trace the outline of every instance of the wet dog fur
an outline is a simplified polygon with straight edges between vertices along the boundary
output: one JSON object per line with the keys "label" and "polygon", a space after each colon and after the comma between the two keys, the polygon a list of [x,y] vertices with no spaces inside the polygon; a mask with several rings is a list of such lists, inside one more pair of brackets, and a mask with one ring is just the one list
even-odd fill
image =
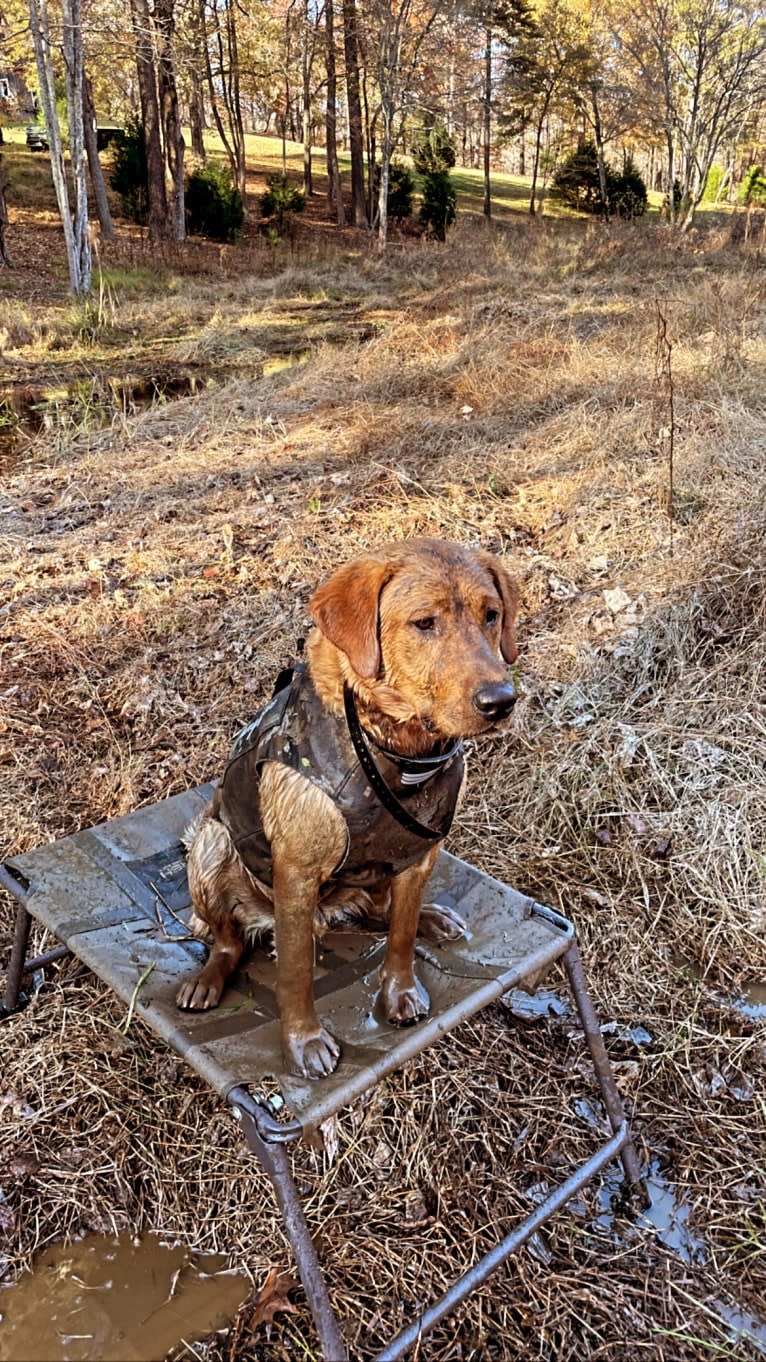
{"label": "wet dog fur", "polygon": [[[340,1055],[339,1044],[317,1018],[313,995],[313,940],[334,924],[357,915],[388,926],[388,944],[381,972],[380,1010],[390,1024],[408,1024],[427,1014],[430,1000],[414,974],[414,948],[417,932],[436,940],[462,935],[463,921],[448,908],[422,904],[423,892],[442,844],[425,843],[422,861],[368,890],[335,886],[330,879],[346,848],[346,820],[328,795],[296,770],[275,762],[266,762],[259,786],[260,811],[272,858],[273,886],[261,885],[244,865],[218,815],[216,795],[190,837],[188,868],[195,933],[212,942],[208,961],[198,975],[183,984],[177,996],[178,1007],[197,1010],[216,1006],[247,945],[273,930],[277,956],[277,996],[285,1061],[291,1071],[316,1079],[334,1071]],[[504,666],[517,658],[514,625],[518,599],[516,587],[503,565],[488,553],[439,540],[415,539],[374,550],[339,569],[316,591],[309,604],[315,626],[307,642],[307,661],[316,691],[325,705],[342,715],[344,682],[353,687],[360,723],[378,744],[403,756],[426,756],[439,741],[473,736],[494,728],[508,716],[515,696]]]}

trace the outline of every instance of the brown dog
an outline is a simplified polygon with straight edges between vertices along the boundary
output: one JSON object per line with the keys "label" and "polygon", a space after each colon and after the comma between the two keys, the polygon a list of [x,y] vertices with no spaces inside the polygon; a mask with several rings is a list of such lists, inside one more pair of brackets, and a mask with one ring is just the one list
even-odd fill
{"label": "brown dog", "polygon": [[249,940],[273,929],[277,953],[277,993],[285,1058],[292,1071],[314,1078],[330,1073],[339,1061],[339,1045],[317,1019],[313,996],[313,938],[340,921],[357,915],[388,924],[388,946],[381,972],[381,1013],[391,1023],[406,1024],[428,1013],[429,999],[413,973],[417,930],[433,939],[456,938],[465,928],[456,913],[436,905],[421,906],[423,892],[463,789],[462,738],[490,730],[508,716],[516,697],[503,664],[515,661],[516,589],[502,565],[487,553],[436,540],[417,539],[377,549],[339,569],[314,595],[309,605],[316,627],[307,641],[307,660],[236,740],[224,778],[191,841],[188,866],[196,932],[212,937],[211,955],[198,976],[182,985],[176,1001],[184,1009],[215,1007]]}

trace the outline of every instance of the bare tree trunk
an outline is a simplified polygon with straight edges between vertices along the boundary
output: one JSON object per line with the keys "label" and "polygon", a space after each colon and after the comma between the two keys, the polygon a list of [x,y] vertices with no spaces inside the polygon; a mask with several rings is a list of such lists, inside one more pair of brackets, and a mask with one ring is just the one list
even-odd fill
{"label": "bare tree trunk", "polygon": [[532,182],[530,191],[529,208],[529,214],[534,216],[536,212],[536,200],[537,180],[539,168],[541,152],[541,145],[545,114],[543,113],[538,122],[536,128],[532,175]]}
{"label": "bare tree trunk", "polygon": [[70,162],[75,195],[75,208],[73,226],[74,265],[76,277],[75,293],[84,294],[90,291],[92,279],[92,257],[89,227],[83,113],[83,93],[84,59],[81,0],[64,0],[63,9],[64,31],[64,55],[66,71],[66,96],[67,102]]}
{"label": "bare tree trunk", "polygon": [[168,214],[160,124],[160,110],[154,59],[153,35],[147,0],[129,0],[136,47],[136,62],[147,163],[149,210],[148,219],[149,236],[153,239],[161,239],[167,234]]}
{"label": "bare tree trunk", "polygon": [[206,126],[204,96],[203,88],[206,70],[203,48],[207,46],[207,36],[202,3],[192,3],[186,12],[185,21],[187,37],[186,58],[188,69],[187,85],[192,154],[199,163],[204,164],[206,157],[204,142],[204,131]]}
{"label": "bare tree trunk", "polygon": [[107,196],[105,182],[98,155],[96,123],[90,79],[84,74],[83,79],[83,115],[84,135],[91,181],[102,238],[109,241],[114,239],[115,234]]}
{"label": "bare tree trunk", "polygon": [[381,150],[380,187],[378,199],[377,220],[378,248],[381,252],[386,250],[388,217],[387,205],[389,188],[391,154],[392,146],[390,110],[385,106],[382,111],[383,131]]}
{"label": "bare tree trunk", "polygon": [[204,163],[206,157],[203,134],[205,120],[204,115],[204,103],[201,85],[196,73],[192,77],[189,101],[189,110],[192,152],[197,160]]}
{"label": "bare tree trunk", "polygon": [[181,128],[176,81],[173,45],[174,37],[174,0],[154,0],[154,22],[158,38],[158,85],[169,193],[169,214],[168,221],[169,233],[179,242],[185,239],[184,164],[185,146]]}
{"label": "bare tree trunk", "polygon": [[483,158],[484,182],[483,214],[488,220],[491,215],[491,187],[490,174],[491,140],[492,39],[492,29],[488,26],[485,31],[484,76],[483,111]]}
{"label": "bare tree trunk", "polygon": [[358,47],[355,0],[343,0],[344,40],[351,162],[352,219],[356,227],[366,226],[368,221],[365,200],[363,142],[362,137],[362,120],[359,84]]}
{"label": "bare tree trunk", "polygon": [[237,165],[236,169],[237,183],[244,204],[246,200],[246,163],[244,126],[241,103],[240,76],[240,69],[236,15],[234,0],[229,0],[226,11],[227,22],[226,26],[228,61],[228,80],[225,86],[227,107],[232,131],[232,138],[236,153]]}
{"label": "bare tree trunk", "polygon": [[343,202],[341,178],[337,150],[337,86],[334,29],[334,0],[325,0],[326,72],[327,78],[326,129],[326,150],[328,185],[327,198],[329,215],[335,212],[338,226],[345,227],[345,211]]}
{"label": "bare tree trunk", "polygon": [[79,277],[76,266],[74,238],[59,122],[57,113],[47,0],[29,0],[30,26],[35,51],[39,89],[39,100],[45,122],[49,142],[51,173],[64,235],[71,290],[77,294],[79,290]]}
{"label": "bare tree trunk", "polygon": [[375,121],[378,113],[371,120],[370,115],[367,82],[367,73],[363,70],[361,84],[361,88],[363,111],[363,128],[364,142],[367,170],[366,210],[368,223],[372,223],[375,216],[374,197],[374,187],[376,156]]}
{"label": "bare tree trunk", "polygon": [[[226,31],[226,45],[221,28],[219,5],[213,0],[210,7],[213,20],[213,35],[217,57],[217,69],[214,73],[207,37],[205,0],[199,0],[199,7],[208,90],[214,121],[228,158],[235,182],[245,202],[246,173],[244,132],[240,96],[239,66],[237,34],[232,0],[228,0],[225,11]],[[226,116],[226,124],[223,119],[220,107],[222,97]]]}
{"label": "bare tree trunk", "polygon": [[5,234],[9,223],[9,219],[5,195],[8,183],[3,166],[3,158],[0,152],[0,263],[7,268],[13,268],[12,262],[7,252]]}
{"label": "bare tree trunk", "polygon": [[597,87],[593,83],[590,89],[592,117],[602,209],[602,215],[607,223],[610,216],[605,153]]}
{"label": "bare tree trunk", "polygon": [[307,197],[313,196],[312,156],[311,141],[311,73],[313,53],[313,40],[310,45],[309,36],[310,17],[309,12],[309,0],[305,0],[304,9],[301,57],[302,91],[302,128],[304,169],[303,174],[304,191]]}
{"label": "bare tree trunk", "polygon": [[669,127],[666,131],[666,140],[668,155],[668,184],[667,199],[668,221],[671,226],[675,225],[677,215],[675,199],[675,182],[676,178],[675,165],[675,145],[673,129]]}

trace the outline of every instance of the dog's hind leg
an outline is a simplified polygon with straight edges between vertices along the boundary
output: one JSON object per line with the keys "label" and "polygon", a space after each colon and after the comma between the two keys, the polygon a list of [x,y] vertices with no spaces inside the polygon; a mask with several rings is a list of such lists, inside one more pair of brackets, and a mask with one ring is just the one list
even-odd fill
{"label": "dog's hind leg", "polygon": [[187,1010],[207,1010],[218,1005],[228,980],[242,957],[248,933],[270,919],[269,906],[260,894],[238,856],[226,828],[215,817],[206,817],[195,830],[188,857],[189,886],[195,915],[191,925],[196,936],[209,935],[212,944],[207,962],[198,974],[183,983],[176,997],[178,1007]]}
{"label": "dog's hind leg", "polygon": [[[452,907],[438,903],[424,903],[420,909],[417,930],[418,937],[436,944],[459,939],[467,935],[467,928],[464,920]],[[388,927],[391,920],[391,894],[387,884],[381,890],[375,888],[369,892],[346,890],[349,899],[356,892],[359,905],[357,917],[361,916],[365,921]]]}
{"label": "dog's hind leg", "polygon": [[421,906],[418,928],[418,936],[435,944],[457,940],[468,935],[467,926],[463,918],[453,909],[447,905],[436,903],[426,903]]}

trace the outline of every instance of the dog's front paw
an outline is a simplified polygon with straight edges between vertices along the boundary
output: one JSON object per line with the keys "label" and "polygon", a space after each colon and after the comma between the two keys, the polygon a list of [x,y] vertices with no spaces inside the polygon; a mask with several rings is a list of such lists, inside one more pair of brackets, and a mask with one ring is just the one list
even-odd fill
{"label": "dog's front paw", "polygon": [[218,977],[209,975],[204,969],[200,974],[183,983],[176,996],[176,1005],[180,1010],[197,1011],[209,1010],[216,1007],[220,1001],[223,992],[224,982]]}
{"label": "dog's front paw", "polygon": [[396,1025],[410,1025],[427,1015],[430,1009],[430,999],[425,987],[411,974],[403,977],[392,975],[383,977],[380,998],[383,1015],[388,1023]]}
{"label": "dog's front paw", "polygon": [[283,1036],[283,1047],[290,1071],[295,1074],[312,1079],[322,1078],[332,1073],[337,1066],[341,1055],[340,1047],[335,1039],[324,1027],[319,1026],[313,1031],[284,1031]]}
{"label": "dog's front paw", "polygon": [[421,907],[418,925],[418,936],[435,944],[457,940],[468,935],[466,923],[456,911],[448,906],[436,903],[428,903]]}

